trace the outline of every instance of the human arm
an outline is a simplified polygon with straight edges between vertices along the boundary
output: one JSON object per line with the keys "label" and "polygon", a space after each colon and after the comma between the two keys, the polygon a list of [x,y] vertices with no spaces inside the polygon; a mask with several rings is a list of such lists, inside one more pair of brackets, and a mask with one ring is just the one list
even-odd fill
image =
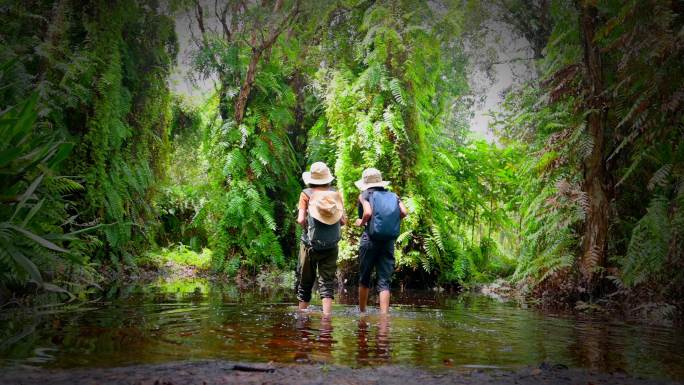
{"label": "human arm", "polygon": [[344,199],[342,195],[338,191],[339,198],[342,203],[342,208],[341,206],[342,214],[340,221],[341,225],[347,225],[348,221],[347,215],[345,210]]}
{"label": "human arm", "polygon": [[300,197],[298,205],[298,210],[297,223],[303,227],[306,227],[307,219],[308,200],[308,196],[302,192],[300,195]]}
{"label": "human arm", "polygon": [[342,211],[342,216],[340,220],[341,225],[343,225],[343,226],[348,224],[348,219],[345,209],[344,211],[344,206],[343,204]]}
{"label": "human arm", "polygon": [[402,201],[400,200],[399,199],[400,217],[400,218],[404,218],[408,215],[408,211],[406,207]]}
{"label": "human arm", "polygon": [[363,210],[362,218],[360,218],[355,221],[355,225],[358,226],[363,226],[371,219],[372,213],[372,208],[370,204],[367,200],[363,199],[362,195],[359,195],[359,202],[362,204]]}
{"label": "human arm", "polygon": [[301,207],[298,211],[297,223],[303,227],[307,226],[306,225],[306,217],[307,213],[306,209],[302,209]]}

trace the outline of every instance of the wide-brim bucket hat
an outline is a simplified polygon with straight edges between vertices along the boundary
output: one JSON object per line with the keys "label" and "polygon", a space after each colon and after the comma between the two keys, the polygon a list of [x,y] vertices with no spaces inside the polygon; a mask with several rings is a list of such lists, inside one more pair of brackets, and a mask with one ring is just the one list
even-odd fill
{"label": "wide-brim bucket hat", "polygon": [[311,165],[310,171],[302,173],[302,178],[305,184],[318,185],[323,185],[331,183],[334,179],[334,177],[331,173],[330,170],[326,164],[322,162],[316,162]]}
{"label": "wide-brim bucket hat", "polygon": [[382,176],[380,171],[374,168],[366,168],[362,173],[362,178],[355,182],[356,187],[363,191],[369,188],[376,187],[386,187],[391,183],[388,181],[383,181]]}
{"label": "wide-brim bucket hat", "polygon": [[312,217],[323,223],[330,225],[337,223],[342,217],[344,211],[342,199],[339,193],[335,191],[316,191],[311,196],[308,207],[309,213]]}

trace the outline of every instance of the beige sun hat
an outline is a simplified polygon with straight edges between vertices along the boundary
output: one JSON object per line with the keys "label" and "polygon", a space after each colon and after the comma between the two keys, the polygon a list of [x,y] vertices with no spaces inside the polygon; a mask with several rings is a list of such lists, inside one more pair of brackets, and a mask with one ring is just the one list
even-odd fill
{"label": "beige sun hat", "polygon": [[388,181],[383,181],[382,178],[381,172],[375,168],[366,168],[362,173],[362,178],[355,182],[356,187],[363,191],[369,188],[374,187],[386,187],[391,183]]}
{"label": "beige sun hat", "polygon": [[308,207],[309,213],[312,217],[323,223],[330,225],[337,223],[341,218],[343,214],[343,203],[340,194],[335,191],[315,191],[310,198]]}
{"label": "beige sun hat", "polygon": [[306,184],[317,185],[324,185],[332,182],[334,178],[326,164],[322,162],[316,162],[311,165],[309,172],[305,172],[302,174],[302,178]]}

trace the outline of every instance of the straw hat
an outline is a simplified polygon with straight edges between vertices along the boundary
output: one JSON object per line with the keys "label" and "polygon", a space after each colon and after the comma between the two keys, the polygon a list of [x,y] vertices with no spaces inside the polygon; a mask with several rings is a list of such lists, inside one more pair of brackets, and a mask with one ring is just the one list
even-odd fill
{"label": "straw hat", "polygon": [[362,191],[372,187],[386,187],[391,183],[388,181],[383,181],[380,171],[374,168],[366,168],[362,173],[362,178],[354,183]]}
{"label": "straw hat", "polygon": [[309,172],[305,172],[302,174],[302,178],[306,184],[317,185],[323,185],[328,184],[333,181],[334,178],[331,173],[330,170],[326,164],[322,162],[316,162],[312,164]]}
{"label": "straw hat", "polygon": [[330,225],[337,223],[341,218],[343,214],[343,204],[339,193],[335,191],[317,191],[312,194],[309,203],[309,212],[312,217],[323,223]]}

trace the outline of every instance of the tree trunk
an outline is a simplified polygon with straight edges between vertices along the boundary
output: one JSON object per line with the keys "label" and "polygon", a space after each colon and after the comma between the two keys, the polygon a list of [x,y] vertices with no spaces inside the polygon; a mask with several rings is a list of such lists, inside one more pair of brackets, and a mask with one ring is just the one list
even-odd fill
{"label": "tree trunk", "polygon": [[254,48],[250,60],[247,72],[244,80],[242,84],[237,98],[235,102],[234,117],[236,125],[239,126],[243,119],[248,99],[254,82],[258,64],[262,54],[262,50],[258,48]]}
{"label": "tree trunk", "polygon": [[494,196],[492,195],[490,198],[490,216],[488,222],[488,238],[491,238],[492,229],[493,217],[494,200]]}
{"label": "tree trunk", "polygon": [[473,213],[471,227],[471,240],[474,244],[475,225],[476,223],[476,214],[474,211]]}
{"label": "tree trunk", "polygon": [[[235,105],[234,116],[236,125],[240,125],[244,117],[246,107],[254,82],[259,62],[262,56],[265,55],[267,61],[269,58],[271,48],[277,39],[291,21],[296,19],[299,11],[299,1],[297,0],[294,4],[291,11],[276,25],[271,28],[267,39],[263,40],[259,46],[255,45],[257,41],[257,35],[255,30],[252,35],[252,53],[246,75],[239,92]],[[282,7],[282,0],[277,0],[272,11],[276,12]]]}
{"label": "tree trunk", "polygon": [[585,83],[587,90],[585,102],[585,108],[591,111],[587,117],[586,126],[589,134],[593,141],[592,151],[584,161],[584,174],[583,189],[587,196],[589,206],[586,215],[582,245],[582,254],[578,264],[581,275],[581,285],[591,292],[595,284],[596,279],[594,273],[598,267],[605,267],[607,238],[609,219],[609,201],[606,193],[607,177],[604,149],[605,145],[606,105],[604,99],[604,84],[600,49],[595,43],[594,39],[597,21],[597,9],[586,1],[581,1],[578,5],[580,16],[580,30],[584,57],[583,62],[585,69]]}

